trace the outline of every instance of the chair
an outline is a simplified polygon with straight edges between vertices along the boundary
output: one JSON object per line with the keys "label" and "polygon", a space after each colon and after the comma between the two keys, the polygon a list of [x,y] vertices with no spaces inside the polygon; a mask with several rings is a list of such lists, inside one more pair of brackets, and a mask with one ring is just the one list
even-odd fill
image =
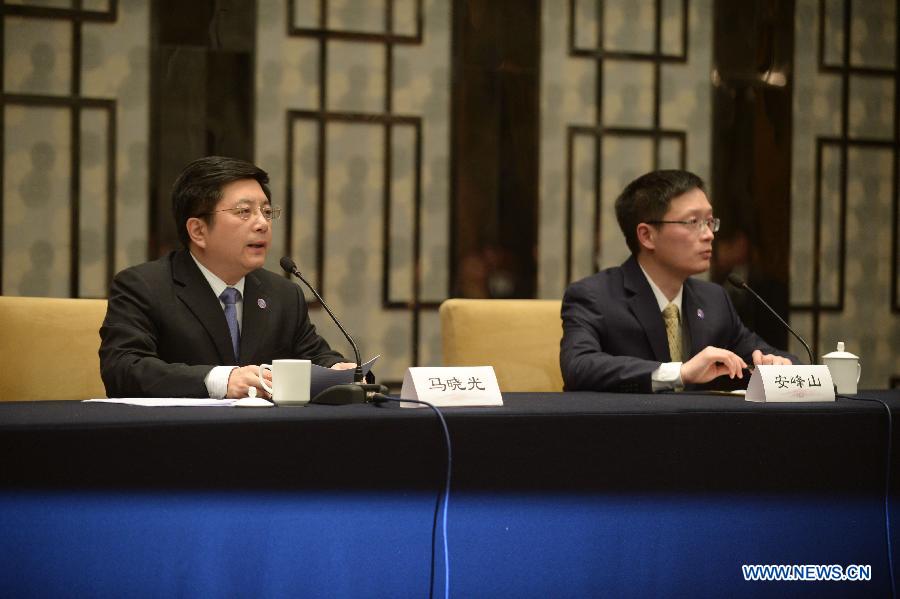
{"label": "chair", "polygon": [[106,312],[107,300],[43,298],[0,296],[0,362],[3,366],[4,376],[0,378],[0,401],[83,399],[105,397],[105,390],[100,377],[98,349],[100,344],[99,329]]}
{"label": "chair", "polygon": [[563,383],[559,363],[559,353],[562,328],[560,313],[561,300],[504,300],[450,299],[443,302],[440,307],[443,363],[448,366],[457,365],[462,366],[493,365],[501,391],[562,391]]}

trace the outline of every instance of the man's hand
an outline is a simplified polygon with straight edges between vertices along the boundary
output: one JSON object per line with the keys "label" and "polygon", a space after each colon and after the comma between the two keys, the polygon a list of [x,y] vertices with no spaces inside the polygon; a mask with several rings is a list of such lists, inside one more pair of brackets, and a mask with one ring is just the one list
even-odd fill
{"label": "man's hand", "polygon": [[[255,364],[242,367],[234,368],[231,372],[228,380],[226,398],[243,398],[248,396],[248,388],[253,387],[257,388],[257,397],[269,398],[272,396],[263,388],[259,380],[259,367]],[[272,383],[272,375],[271,370],[267,369],[262,372],[267,384],[271,387]]]}
{"label": "man's hand", "polygon": [[790,359],[780,356],[772,354],[762,354],[761,350],[753,350],[752,357],[753,365],[792,365],[792,361]]}
{"label": "man's hand", "polygon": [[731,378],[743,378],[742,369],[748,367],[741,357],[731,351],[711,346],[707,347],[681,366],[681,377],[684,384],[706,383],[722,375],[727,375]]}
{"label": "man's hand", "polygon": [[340,362],[335,364],[330,367],[331,369],[340,370],[350,370],[356,368],[356,363],[344,362]]}

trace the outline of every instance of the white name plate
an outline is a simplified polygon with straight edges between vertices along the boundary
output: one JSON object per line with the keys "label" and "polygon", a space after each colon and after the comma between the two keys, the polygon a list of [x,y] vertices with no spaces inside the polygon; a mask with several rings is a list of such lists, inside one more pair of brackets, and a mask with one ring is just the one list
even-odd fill
{"label": "white name plate", "polygon": [[749,401],[764,402],[814,402],[835,401],[834,387],[828,366],[820,365],[758,365],[755,369],[749,382],[745,398]]}
{"label": "white name plate", "polygon": [[[503,402],[494,371],[491,366],[482,366],[478,367],[409,367],[405,373],[401,391],[401,399],[414,399],[426,401],[438,407],[502,406]],[[424,407],[419,404],[401,403],[402,407]]]}

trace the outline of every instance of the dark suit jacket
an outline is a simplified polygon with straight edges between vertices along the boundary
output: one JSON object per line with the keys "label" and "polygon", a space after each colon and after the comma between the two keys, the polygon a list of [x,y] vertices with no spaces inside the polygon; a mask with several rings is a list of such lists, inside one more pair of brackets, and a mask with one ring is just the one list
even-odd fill
{"label": "dark suit jacket", "polygon": [[310,321],[306,302],[298,286],[286,279],[263,269],[249,273],[245,279],[241,333],[240,356],[235,357],[222,305],[188,252],[182,249],[158,260],[126,269],[116,276],[111,287],[107,314],[100,330],[101,342],[100,352],[101,373],[108,397],[208,397],[203,379],[214,366],[271,363],[272,359],[283,358],[309,359],[315,364],[330,366],[345,359],[319,337]]}
{"label": "dark suit jacket", "polygon": [[[636,259],[632,257],[619,267],[611,268],[571,284],[566,291],[562,304],[563,336],[561,343],[560,363],[566,390],[585,390],[648,393],[652,391],[651,374],[661,363],[671,361],[664,322],[656,298]],[[719,285],[690,278],[684,282],[682,301],[682,323],[687,329],[691,343],[687,356],[691,357],[709,345],[733,351],[751,365],[753,349],[784,356],[799,364],[797,358],[772,347],[742,324],[725,290]]]}

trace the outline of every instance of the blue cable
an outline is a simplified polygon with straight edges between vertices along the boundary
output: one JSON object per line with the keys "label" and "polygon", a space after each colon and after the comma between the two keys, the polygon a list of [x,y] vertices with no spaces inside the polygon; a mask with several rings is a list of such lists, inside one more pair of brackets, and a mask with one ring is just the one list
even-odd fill
{"label": "blue cable", "polygon": [[[445,599],[449,599],[450,574],[447,523],[447,515],[449,503],[449,495],[451,483],[452,459],[452,447],[448,428],[443,415],[433,404],[420,400],[404,399],[392,397],[383,394],[377,393],[373,395],[373,400],[377,403],[388,401],[413,403],[427,406],[435,413],[442,427],[447,451],[447,464],[444,491],[444,498],[442,526],[444,564],[445,576],[444,595]],[[431,578],[429,582],[429,597],[433,597],[434,579],[434,524],[432,534]],[[438,502],[435,507],[435,517],[434,522],[436,523],[438,510],[440,509],[440,495],[438,495]]]}
{"label": "blue cable", "polygon": [[888,418],[888,426],[887,447],[886,466],[884,499],[885,527],[887,546],[889,572],[891,585],[892,597],[896,599],[896,586],[893,562],[893,553],[891,537],[890,508],[889,502],[891,478],[892,438],[892,416],[890,408],[887,403],[879,399],[836,395],[839,397],[855,401],[871,401],[879,403],[885,408]]}

